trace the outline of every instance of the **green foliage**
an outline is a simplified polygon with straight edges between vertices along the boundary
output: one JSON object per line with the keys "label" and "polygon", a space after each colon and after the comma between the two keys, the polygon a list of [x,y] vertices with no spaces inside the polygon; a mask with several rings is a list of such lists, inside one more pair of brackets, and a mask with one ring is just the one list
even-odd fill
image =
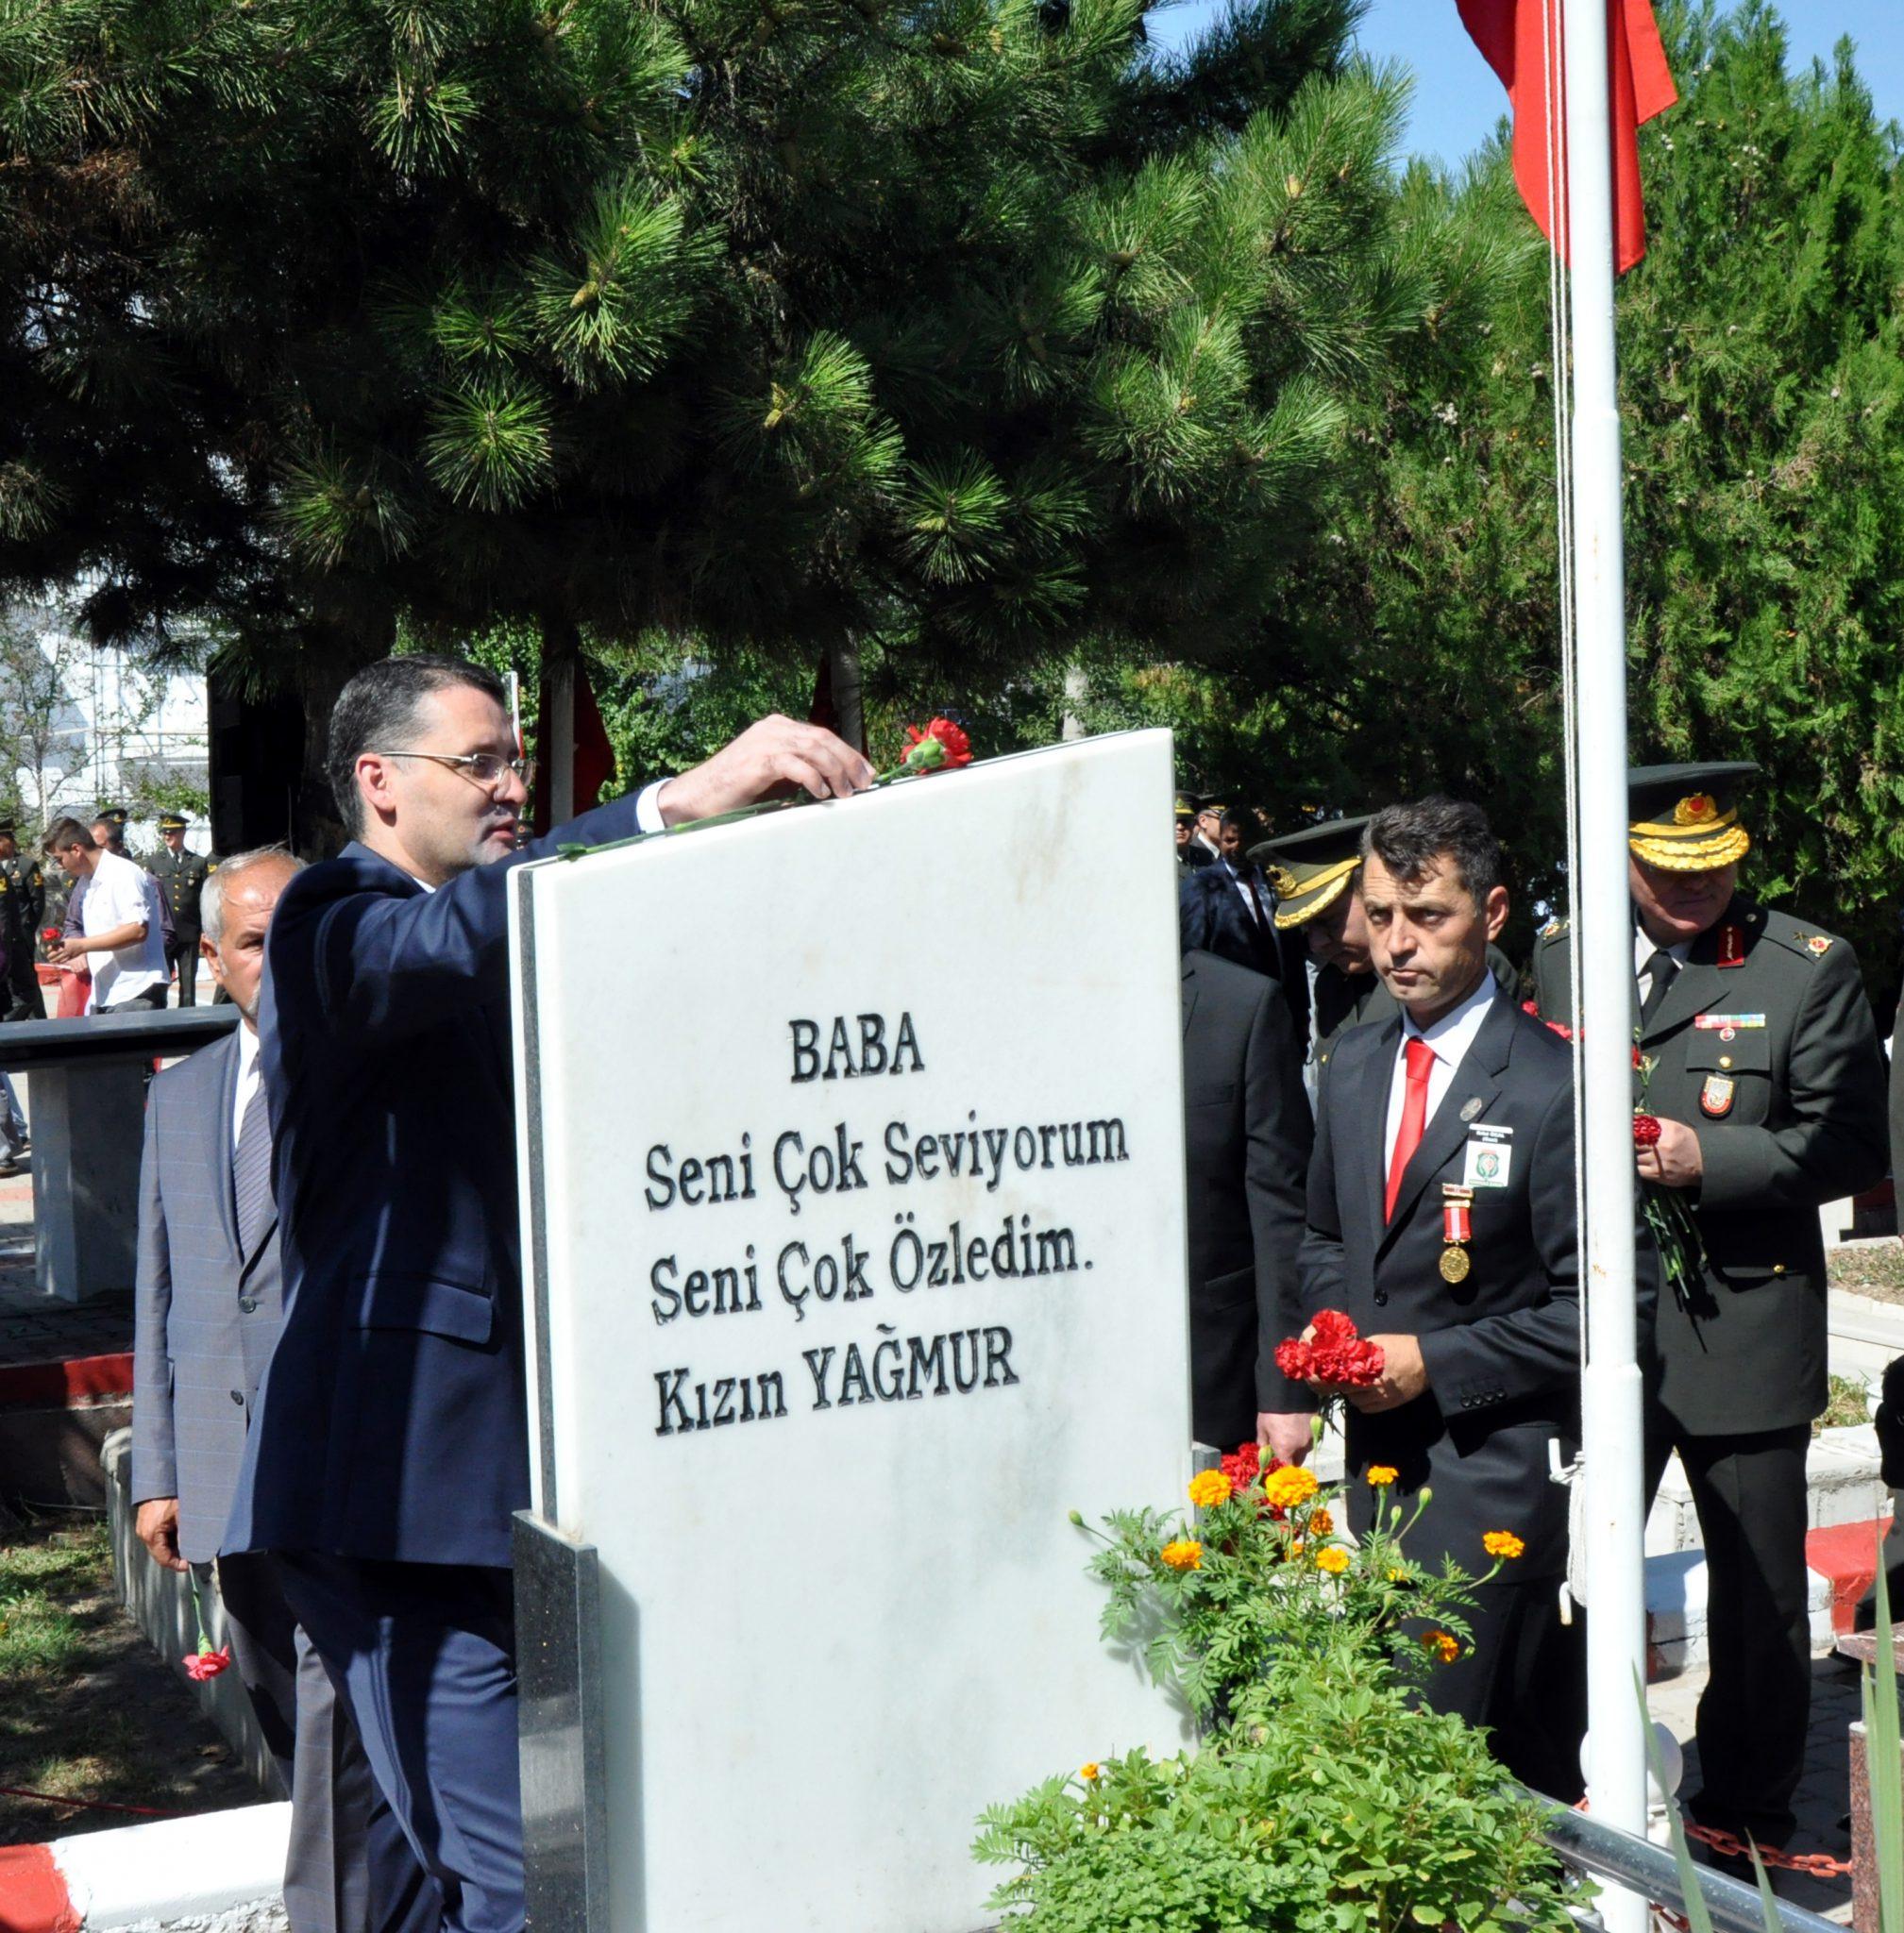
{"label": "green foliage", "polygon": [[[1904,612],[1904,196],[1896,130],[1879,125],[1846,44],[1831,68],[1786,72],[1784,29],[1763,0],[1725,14],[1710,4],[1665,8],[1661,20],[1682,103],[1642,133],[1649,253],[1620,285],[1618,328],[1625,440],[1631,736],[1636,760],[1752,757],[1770,776],[1747,810],[1755,839],[1745,886],[1851,938],[1879,983],[1892,975],[1904,839],[1904,682],[1896,675]],[[1513,194],[1505,149],[1496,143],[1451,182],[1414,170],[1402,192],[1425,237],[1439,204],[1447,240],[1468,258],[1444,275],[1457,300],[1400,358],[1407,378],[1351,430],[1356,454],[1329,507],[1337,535],[1289,586],[1285,622],[1303,632],[1316,676],[1262,795],[1285,815],[1319,797],[1349,810],[1435,786],[1488,801],[1514,849],[1525,901],[1563,901],[1553,391],[1545,252]],[[1272,640],[1238,674],[1254,690],[1283,647]]]}
{"label": "green foliage", "polygon": [[1022,1869],[996,1891],[994,1908],[1023,1908],[1033,1933],[1214,1933],[1264,1925],[1322,1933],[1457,1926],[1468,1933],[1569,1927],[1560,1875],[1542,1839],[1542,1810],[1490,1758],[1481,1735],[1419,1703],[1412,1689],[1434,1666],[1428,1646],[1456,1647],[1467,1634],[1458,1610],[1471,1600],[1467,1580],[1451,1566],[1433,1575],[1405,1558],[1403,1512],[1376,1491],[1372,1529],[1351,1549],[1306,1473],[1272,1468],[1258,1480],[1253,1453],[1241,1453],[1191,1487],[1203,1505],[1193,1529],[1149,1510],[1114,1515],[1092,1571],[1109,1588],[1104,1636],[1126,1644],[1147,1632],[1152,1672],[1182,1692],[1205,1723],[1202,1750],[1155,1761],[1140,1749],[1055,1778],[984,1815],[975,1857]]}
{"label": "green foliage", "polygon": [[1346,59],[1354,0],[1262,0],[1232,10],[1181,60],[1149,51],[1143,0],[686,1],[660,15],[611,0],[451,0],[391,8],[376,0],[77,0],[0,16],[0,507],[16,582],[96,577],[86,617],[97,635],[157,637],[182,613],[219,625],[228,663],[283,678],[300,651],[345,671],[404,625],[433,637],[520,624],[613,653],[666,631],[712,662],[813,667],[845,641],[880,661],[892,694],[934,692],[1008,710],[1078,653],[1171,654],[1249,636],[1316,530],[1313,507],[1354,406],[1373,397],[1398,348],[1449,301],[1439,255],[1412,235],[1390,169],[1407,85]]}

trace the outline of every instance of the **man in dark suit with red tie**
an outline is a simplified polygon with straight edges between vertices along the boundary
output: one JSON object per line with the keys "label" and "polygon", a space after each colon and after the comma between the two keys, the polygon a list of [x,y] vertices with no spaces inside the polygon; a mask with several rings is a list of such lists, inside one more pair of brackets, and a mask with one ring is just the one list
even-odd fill
{"label": "man in dark suit with red tie", "polygon": [[1448,1557],[1474,1577],[1492,1568],[1487,1535],[1508,1532],[1522,1548],[1477,1594],[1471,1649],[1427,1681],[1429,1702],[1492,1729],[1495,1754],[1530,1786],[1564,1801],[1581,1793],[1578,1747],[1584,1723],[1584,1655],[1558,1607],[1567,1552],[1567,1492],[1548,1480],[1551,1445],[1570,1458],[1577,1446],[1579,1319],[1571,1056],[1560,1037],[1522,1012],[1490,974],[1487,950],[1508,916],[1501,850],[1477,806],[1430,798],[1376,813],[1363,834],[1361,893],[1375,966],[1401,1013],[1342,1035],[1320,1089],[1301,1275],[1302,1318],[1340,1309],[1384,1350],[1385,1374],[1373,1388],[1290,1390],[1290,1404],[1339,1393],[1348,1398],[1347,1465],[1360,1525],[1371,1518],[1370,1467],[1392,1467],[1398,1501],[1433,1492],[1405,1548],[1431,1570]]}

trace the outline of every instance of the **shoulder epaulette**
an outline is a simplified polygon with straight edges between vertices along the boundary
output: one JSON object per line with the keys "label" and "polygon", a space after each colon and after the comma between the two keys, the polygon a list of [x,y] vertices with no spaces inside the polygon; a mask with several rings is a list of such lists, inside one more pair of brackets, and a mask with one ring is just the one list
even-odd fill
{"label": "shoulder epaulette", "polygon": [[1841,948],[1848,953],[1850,949],[1835,934],[1800,923],[1775,910],[1754,908],[1746,916],[1748,926],[1759,926],[1764,938],[1804,957],[1819,960]]}

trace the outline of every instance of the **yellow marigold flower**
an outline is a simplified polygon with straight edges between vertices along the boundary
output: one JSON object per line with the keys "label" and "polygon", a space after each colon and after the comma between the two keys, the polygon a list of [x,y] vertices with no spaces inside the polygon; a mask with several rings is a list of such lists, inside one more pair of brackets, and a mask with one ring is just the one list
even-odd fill
{"label": "yellow marigold flower", "polygon": [[1407,1581],[1407,1572],[1400,1567],[1391,1567],[1388,1572],[1389,1581],[1397,1582]]}
{"label": "yellow marigold flower", "polygon": [[1308,1531],[1315,1536],[1328,1536],[1333,1532],[1334,1524],[1333,1518],[1328,1510],[1320,1508],[1312,1512],[1308,1520]]}
{"label": "yellow marigold flower", "polygon": [[1330,1575],[1339,1575],[1347,1570],[1350,1564],[1349,1553],[1340,1546],[1332,1545],[1323,1549],[1316,1555],[1315,1563],[1319,1570]]}
{"label": "yellow marigold flower", "polygon": [[1087,1783],[1097,1781],[1101,1773],[1101,1764],[1097,1761],[1089,1761],[1081,1767],[1078,1775],[1080,1779]]}
{"label": "yellow marigold flower", "polygon": [[1181,1571],[1201,1569],[1203,1546],[1198,1540],[1179,1538],[1171,1541],[1164,1546],[1160,1554],[1162,1562],[1171,1568]]}
{"label": "yellow marigold flower", "polygon": [[1192,1504],[1203,1508],[1220,1505],[1230,1500],[1233,1487],[1230,1478],[1221,1470],[1212,1469],[1199,1472],[1188,1485],[1188,1497]]}
{"label": "yellow marigold flower", "polygon": [[1485,1552],[1490,1555],[1501,1559],[1518,1558],[1524,1554],[1525,1547],[1524,1540],[1512,1532],[1493,1531],[1485,1534],[1483,1540]]}
{"label": "yellow marigold flower", "polygon": [[1379,1488],[1393,1485],[1397,1481],[1399,1472],[1394,1467],[1384,1465],[1373,1465],[1366,1471],[1366,1480],[1372,1487]]}
{"label": "yellow marigold flower", "polygon": [[1264,1495],[1272,1507],[1293,1508],[1306,1504],[1316,1494],[1319,1487],[1316,1477],[1307,1469],[1298,1466],[1286,1466],[1268,1474],[1264,1480]]}
{"label": "yellow marigold flower", "polygon": [[1443,1631],[1431,1631],[1424,1636],[1422,1642],[1425,1650],[1444,1663],[1453,1663],[1459,1656],[1459,1644],[1451,1635]]}
{"label": "yellow marigold flower", "polygon": [[1288,1548],[1287,1555],[1288,1559],[1292,1560],[1298,1557],[1304,1553],[1306,1546],[1304,1541],[1299,1538],[1292,1541]]}

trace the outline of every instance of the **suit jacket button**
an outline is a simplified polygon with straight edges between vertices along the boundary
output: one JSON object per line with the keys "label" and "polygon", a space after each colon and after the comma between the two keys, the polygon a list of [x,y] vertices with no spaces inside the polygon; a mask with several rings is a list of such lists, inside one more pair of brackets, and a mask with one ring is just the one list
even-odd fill
{"label": "suit jacket button", "polygon": [[258,1302],[256,1298],[247,1296],[240,1298],[239,1304],[241,1312],[247,1314],[254,1313],[258,1307]]}
{"label": "suit jacket button", "polygon": [[1773,1266],[1772,1273],[1776,1276],[1783,1276],[1787,1271],[1786,1265],[1778,1263]]}
{"label": "suit jacket button", "polygon": [[228,1392],[233,1403],[242,1406],[244,1401],[244,1395],[240,1390],[233,1389]]}
{"label": "suit jacket button", "polygon": [[1389,1299],[1386,1291],[1376,1290],[1373,1295],[1373,1301],[1378,1305],[1386,1305]]}

